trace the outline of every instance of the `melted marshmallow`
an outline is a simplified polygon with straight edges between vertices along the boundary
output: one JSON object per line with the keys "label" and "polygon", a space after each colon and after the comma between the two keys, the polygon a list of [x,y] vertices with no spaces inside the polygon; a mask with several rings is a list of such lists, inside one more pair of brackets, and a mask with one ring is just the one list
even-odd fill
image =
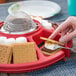
{"label": "melted marshmallow", "polygon": [[60,48],[60,46],[56,44],[52,44],[50,45],[46,43],[45,44],[45,48],[52,50],[56,50],[56,49]]}

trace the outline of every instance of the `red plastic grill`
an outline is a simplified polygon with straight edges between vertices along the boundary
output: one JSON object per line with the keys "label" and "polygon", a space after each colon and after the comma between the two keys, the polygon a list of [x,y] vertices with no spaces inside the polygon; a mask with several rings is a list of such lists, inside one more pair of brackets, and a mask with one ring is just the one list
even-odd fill
{"label": "red plastic grill", "polygon": [[[19,64],[0,64],[0,72],[9,73],[19,73],[32,71],[36,70],[41,69],[48,66],[53,64],[62,59],[65,61],[65,57],[67,56],[68,58],[70,55],[70,50],[64,50],[66,49],[62,50],[61,50],[57,52],[56,53],[49,56],[45,56],[42,52],[38,46],[39,45],[43,42],[45,42],[39,38],[42,36],[43,37],[47,37],[53,33],[54,29],[50,30],[47,29],[42,26],[41,25],[38,21],[34,20],[34,22],[35,22],[39,25],[36,31],[30,32],[31,33],[16,35],[17,34],[13,35],[15,34],[11,35],[13,34],[7,34],[0,31],[0,36],[6,36],[8,38],[12,38],[10,37],[15,38],[22,36],[26,37],[29,42],[35,42],[36,44],[36,48],[38,59],[36,62],[27,63]],[[72,41],[73,40],[69,41],[66,45],[66,47],[72,47]],[[60,36],[61,35],[56,35],[58,36],[54,39],[57,40],[58,40]],[[0,23],[0,26],[4,25],[3,24],[3,23],[4,22]]]}

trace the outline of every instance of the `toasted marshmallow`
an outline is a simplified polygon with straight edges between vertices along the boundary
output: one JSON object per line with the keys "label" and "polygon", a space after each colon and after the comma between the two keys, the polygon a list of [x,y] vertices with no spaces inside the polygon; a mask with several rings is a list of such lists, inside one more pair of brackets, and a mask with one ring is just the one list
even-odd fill
{"label": "toasted marshmallow", "polygon": [[26,37],[19,37],[17,38],[16,39],[16,43],[20,43],[27,42],[27,41]]}
{"label": "toasted marshmallow", "polygon": [[10,44],[8,45],[15,43],[15,39],[14,38],[10,38],[5,40],[5,44]]}
{"label": "toasted marshmallow", "polygon": [[50,50],[56,50],[57,49],[61,47],[57,44],[49,44],[45,43],[45,48],[49,49]]}
{"label": "toasted marshmallow", "polygon": [[5,37],[1,36],[0,39],[0,44],[5,44],[5,41],[8,39]]}

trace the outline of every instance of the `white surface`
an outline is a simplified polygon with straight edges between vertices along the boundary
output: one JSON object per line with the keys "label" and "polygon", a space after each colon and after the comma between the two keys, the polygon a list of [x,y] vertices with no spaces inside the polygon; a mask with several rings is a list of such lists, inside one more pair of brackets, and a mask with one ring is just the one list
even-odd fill
{"label": "white surface", "polygon": [[0,38],[0,44],[5,44],[5,42],[7,38],[2,36]]}
{"label": "white surface", "polygon": [[50,23],[46,20],[42,20],[41,24],[42,22],[42,26],[43,26],[47,29],[51,30],[52,28],[52,23]]}
{"label": "white surface", "polygon": [[5,40],[5,44],[10,44],[8,45],[15,43],[15,39],[14,38],[10,38]]}
{"label": "white surface", "polygon": [[27,38],[25,37],[19,37],[15,39],[16,38],[10,38],[6,39],[8,38],[6,37],[1,36],[0,39],[0,44],[8,44],[9,45],[15,43],[22,43],[27,42]]}
{"label": "white surface", "polygon": [[27,41],[26,37],[19,37],[17,38],[16,39],[16,43],[22,43],[27,42]]}
{"label": "white surface", "polygon": [[33,0],[35,1],[27,1],[19,2],[15,4],[14,4],[11,6],[10,6],[8,10],[9,14],[13,14],[11,13],[18,11],[23,11],[29,14],[30,15],[39,16],[43,16],[41,17],[46,18],[51,17],[59,13],[61,9],[61,8],[57,3],[50,1],[37,1]]}

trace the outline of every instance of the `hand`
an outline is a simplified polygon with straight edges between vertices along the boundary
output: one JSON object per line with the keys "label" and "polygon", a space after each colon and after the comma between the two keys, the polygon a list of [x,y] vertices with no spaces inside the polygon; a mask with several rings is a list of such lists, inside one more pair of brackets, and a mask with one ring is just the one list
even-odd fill
{"label": "hand", "polygon": [[70,17],[60,25],[58,27],[54,32],[49,38],[50,38],[54,39],[52,38],[56,37],[57,34],[61,32],[61,38],[59,40],[60,42],[64,42],[65,43],[75,37],[76,37],[76,17],[70,16],[72,17]]}

